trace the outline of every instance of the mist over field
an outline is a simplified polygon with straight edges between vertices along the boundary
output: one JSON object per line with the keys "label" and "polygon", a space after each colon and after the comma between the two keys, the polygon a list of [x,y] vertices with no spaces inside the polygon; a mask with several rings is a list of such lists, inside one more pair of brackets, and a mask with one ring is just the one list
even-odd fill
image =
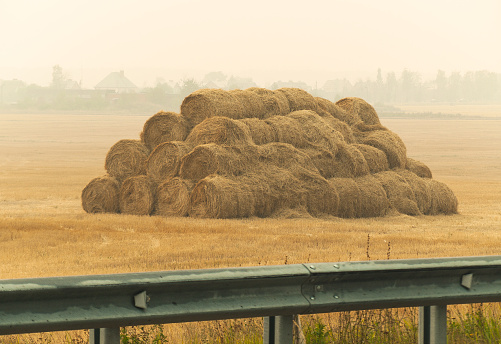
{"label": "mist over field", "polygon": [[2,37],[0,64],[0,80],[22,80],[29,84],[50,86],[53,65],[62,66],[67,77],[78,82],[82,88],[94,88],[108,73],[122,71],[140,87],[155,87],[159,80],[173,81],[191,78],[201,81],[207,73],[216,71],[252,79],[260,86],[268,86],[276,81],[303,81],[312,87],[321,86],[328,80],[346,79],[352,83],[369,78],[375,79],[379,67],[385,76],[394,71],[398,76],[404,69],[421,74],[424,80],[435,79],[440,69],[447,74],[486,71],[501,73],[501,51],[499,41],[501,4],[497,0],[463,1],[434,1],[404,2],[395,0],[315,1],[306,4],[301,1],[256,1],[246,3],[224,0],[210,1],[106,1],[70,1],[52,0],[41,2],[22,0],[0,2],[0,30]]}

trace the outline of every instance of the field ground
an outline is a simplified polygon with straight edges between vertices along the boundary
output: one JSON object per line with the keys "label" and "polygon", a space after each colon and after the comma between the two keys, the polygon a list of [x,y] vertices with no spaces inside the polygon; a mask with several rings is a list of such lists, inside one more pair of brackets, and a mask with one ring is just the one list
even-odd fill
{"label": "field ground", "polygon": [[412,113],[425,114],[430,113],[446,115],[458,115],[474,117],[493,118],[501,118],[501,104],[475,104],[453,103],[438,103],[426,104],[418,103],[416,104],[406,104],[396,105],[396,107],[407,113]]}
{"label": "field ground", "polygon": [[104,174],[104,159],[107,151],[118,139],[137,138],[148,115],[52,115],[48,114],[14,115],[1,114],[0,120],[0,279],[68,275],[133,272],[141,271],[263,265],[374,259],[485,255],[501,255],[501,120],[399,119],[381,118],[383,124],[401,136],[408,149],[408,156],[424,162],[431,168],[434,178],[448,184],[459,199],[459,214],[451,216],[392,216],[368,219],[345,219],[335,218],[204,220],[184,218],[141,217],[115,214],[91,215],[81,209],[80,192],[91,179]]}

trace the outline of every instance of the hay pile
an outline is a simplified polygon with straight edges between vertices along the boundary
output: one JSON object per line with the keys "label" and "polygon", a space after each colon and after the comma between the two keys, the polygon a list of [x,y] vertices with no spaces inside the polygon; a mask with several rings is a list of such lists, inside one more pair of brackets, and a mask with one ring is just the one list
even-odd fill
{"label": "hay pile", "polygon": [[225,91],[218,89],[205,89],[194,92],[183,100],[180,113],[159,112],[146,121],[139,140],[121,140],[111,147],[105,161],[106,176],[92,179],[82,192],[82,207],[89,213],[107,212],[140,215],[185,216],[208,218],[277,217],[319,217],[327,215],[346,218],[383,216],[398,213],[410,215],[452,214],[457,212],[457,198],[446,185],[433,179],[430,169],[423,163],[408,157],[405,145],[398,135],[381,125],[378,115],[371,105],[359,98],[344,98],[335,103],[294,88],[282,88],[275,91],[259,88],[250,88],[246,90]]}

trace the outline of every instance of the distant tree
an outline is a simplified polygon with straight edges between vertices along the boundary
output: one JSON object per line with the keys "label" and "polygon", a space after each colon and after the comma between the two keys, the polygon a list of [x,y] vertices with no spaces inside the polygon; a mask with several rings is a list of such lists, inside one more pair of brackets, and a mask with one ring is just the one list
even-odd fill
{"label": "distant tree", "polygon": [[441,101],[445,100],[447,91],[447,78],[445,74],[445,71],[441,70],[440,69],[437,73],[436,80],[435,79],[436,87],[436,99],[440,101]]}
{"label": "distant tree", "polygon": [[204,88],[203,87],[202,83],[197,82],[194,78],[190,78],[188,79],[184,79],[181,81],[180,88],[180,95],[184,98],[193,92],[202,88]]}
{"label": "distant tree", "polygon": [[52,79],[51,87],[59,90],[64,89],[65,83],[67,79],[68,78],[64,75],[62,67],[58,65],[54,65],[56,66],[53,66]]}
{"label": "distant tree", "polygon": [[397,94],[398,84],[395,72],[390,72],[387,74],[386,81],[386,95],[385,99],[390,102],[394,102],[398,101],[397,98]]}

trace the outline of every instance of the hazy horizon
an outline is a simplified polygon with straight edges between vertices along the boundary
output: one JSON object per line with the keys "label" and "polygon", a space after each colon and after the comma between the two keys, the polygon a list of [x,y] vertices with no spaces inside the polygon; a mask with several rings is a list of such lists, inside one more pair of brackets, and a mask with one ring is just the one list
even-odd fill
{"label": "hazy horizon", "polygon": [[191,77],[201,79],[207,72],[220,71],[226,74],[253,78],[259,85],[278,80],[301,80],[313,85],[318,82],[319,86],[329,79],[341,78],[356,79],[375,78],[378,68],[384,73],[399,72],[405,69],[420,73],[426,78],[433,78],[438,70],[457,72],[484,70],[501,73],[501,49],[499,45],[501,4],[499,0],[459,1],[409,1],[385,0],[376,2],[355,0],[351,1],[273,1],[240,2],[223,0],[207,1],[72,1],[52,0],[41,2],[22,0],[16,2],[0,0],[0,80],[17,79],[46,86],[52,79],[52,66],[59,64],[68,77],[81,82],[84,88],[92,88],[110,72],[124,70],[127,77],[140,87],[154,86],[158,78],[168,81]]}

